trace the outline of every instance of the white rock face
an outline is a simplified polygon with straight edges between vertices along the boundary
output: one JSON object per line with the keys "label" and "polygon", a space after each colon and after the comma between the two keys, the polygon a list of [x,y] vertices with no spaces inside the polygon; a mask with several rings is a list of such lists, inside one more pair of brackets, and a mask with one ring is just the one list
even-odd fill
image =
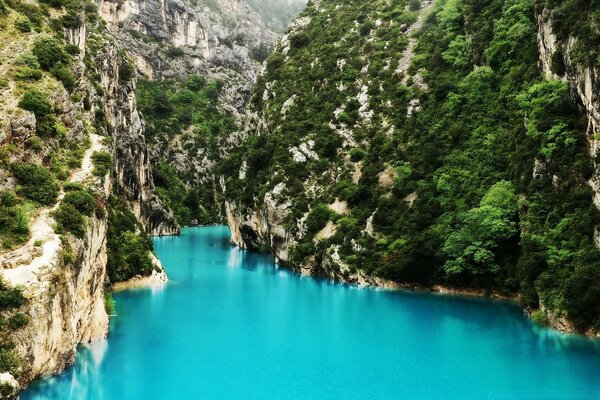
{"label": "white rock face", "polygon": [[[538,47],[540,55],[540,64],[545,75],[550,79],[559,79],[569,82],[575,93],[579,98],[587,114],[588,124],[586,134],[589,143],[590,154],[594,163],[595,172],[589,182],[594,192],[594,203],[600,210],[600,166],[595,161],[600,149],[600,142],[597,138],[597,134],[600,133],[600,99],[598,95],[600,88],[600,72],[593,68],[576,64],[571,60],[571,55],[576,44],[576,39],[570,38],[560,43],[552,29],[552,23],[548,9],[538,10],[536,17],[538,24]],[[564,63],[567,73],[561,77],[552,71],[552,58],[559,50],[562,54]]]}
{"label": "white rock face", "polygon": [[[105,338],[108,331],[108,319],[104,303],[104,287],[106,280],[106,240],[107,222],[106,217],[99,218],[94,214],[88,219],[85,237],[80,240],[68,234],[64,242],[53,230],[54,221],[48,209],[43,209],[33,222],[31,239],[19,249],[0,255],[0,275],[9,285],[21,287],[27,300],[24,312],[30,317],[30,323],[15,333],[12,338],[16,344],[16,351],[25,366],[25,373],[20,378],[25,385],[37,377],[60,372],[74,361],[77,345]],[[90,159],[93,152],[104,148],[95,134],[92,138],[92,146],[86,151],[81,168],[75,171],[70,180],[75,183],[85,183],[95,188],[97,195],[105,202],[111,189],[109,176],[99,179],[92,174],[93,164]],[[64,255],[67,251],[72,253],[73,262],[66,265]],[[41,247],[36,244],[42,242]]]}

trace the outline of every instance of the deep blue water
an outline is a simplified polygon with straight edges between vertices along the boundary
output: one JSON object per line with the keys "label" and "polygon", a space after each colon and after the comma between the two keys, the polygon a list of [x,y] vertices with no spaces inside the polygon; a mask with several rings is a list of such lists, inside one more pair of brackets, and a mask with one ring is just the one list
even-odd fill
{"label": "deep blue water", "polygon": [[109,340],[81,348],[75,366],[62,375],[39,382],[23,395],[24,399],[411,399],[600,399],[600,341],[564,335],[532,326],[517,307],[502,303],[456,297],[354,288],[310,278],[303,278],[278,268],[268,257],[241,251],[228,245],[228,230],[223,227],[184,229],[182,237],[154,239],[155,247],[172,280],[163,290],[139,289],[115,294],[118,316],[112,319]]}

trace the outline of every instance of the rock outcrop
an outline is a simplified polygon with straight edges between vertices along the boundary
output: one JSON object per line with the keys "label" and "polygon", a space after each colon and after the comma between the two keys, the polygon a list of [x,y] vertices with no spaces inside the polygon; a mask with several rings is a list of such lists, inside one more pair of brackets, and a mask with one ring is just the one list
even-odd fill
{"label": "rock outcrop", "polygon": [[[569,83],[575,97],[577,97],[587,116],[587,125],[586,136],[589,143],[589,150],[595,166],[595,172],[589,182],[595,193],[594,200],[596,205],[600,210],[600,171],[596,159],[600,145],[597,135],[600,130],[600,82],[600,70],[591,65],[586,65],[578,63],[573,60],[573,55],[577,40],[573,38],[559,40],[552,28],[552,14],[547,8],[536,9],[536,17],[538,24],[538,46],[540,54],[540,65],[546,77],[563,80]],[[561,67],[559,71],[555,66],[558,62]]]}
{"label": "rock outcrop", "polygon": [[99,3],[100,16],[107,22],[111,32],[134,60],[139,70],[150,79],[182,78],[191,74],[199,74],[209,79],[222,81],[227,87],[223,95],[223,105],[233,111],[241,111],[262,62],[269,54],[278,36],[266,27],[260,16],[243,0],[192,1],[186,0],[128,0],[124,2],[104,0]]}
{"label": "rock outcrop", "polygon": [[[19,310],[30,322],[9,335],[21,364],[16,379],[6,372],[0,375],[0,383],[23,388],[36,378],[59,373],[73,363],[78,344],[92,342],[106,337],[108,330],[108,317],[105,306],[105,289],[108,285],[107,270],[107,218],[106,205],[111,194],[117,194],[123,197],[148,233],[156,235],[179,234],[179,227],[154,192],[152,169],[143,133],[144,123],[137,109],[135,95],[135,71],[124,71],[123,64],[127,60],[107,31],[97,27],[91,32],[86,23],[77,28],[64,30],[67,43],[79,48],[79,55],[73,58],[73,70],[77,95],[69,93],[60,85],[51,86],[52,90],[46,90],[55,108],[58,121],[63,124],[67,142],[89,143],[79,166],[63,179],[93,193],[96,208],[84,221],[84,233],[81,237],[57,228],[53,213],[60,205],[49,206],[37,205],[38,209],[29,224],[30,239],[19,247],[0,253],[0,276],[8,287],[20,287],[27,301]],[[51,145],[33,151],[26,141],[36,135],[36,119],[33,114],[17,108],[18,98],[9,97],[10,106],[1,110],[7,123],[2,125],[1,145],[11,145],[15,150],[8,160],[12,163],[34,163],[43,166],[49,154],[65,145],[57,139],[47,139]],[[112,168],[102,177],[97,176],[93,156],[97,153],[112,154]],[[3,182],[2,190],[15,191],[16,181],[4,169],[0,172]],[[164,272],[155,274],[163,281],[167,279]],[[62,189],[58,201],[66,194]],[[26,49],[27,44],[17,43]]]}

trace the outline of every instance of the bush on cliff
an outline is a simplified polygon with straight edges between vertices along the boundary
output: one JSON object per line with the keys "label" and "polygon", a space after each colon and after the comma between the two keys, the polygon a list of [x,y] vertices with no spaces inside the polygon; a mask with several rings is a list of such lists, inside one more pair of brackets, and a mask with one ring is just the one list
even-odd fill
{"label": "bush on cliff", "polygon": [[18,192],[22,195],[43,205],[51,205],[55,203],[60,189],[53,176],[46,168],[33,164],[15,164],[12,168],[13,175],[16,177],[19,184]]}
{"label": "bush on cliff", "polygon": [[107,249],[108,255],[107,272],[112,283],[127,280],[137,275],[145,276],[150,275],[153,269],[153,265],[150,257],[150,253],[153,248],[152,243],[137,220],[134,214],[130,212],[124,201],[115,196],[110,196],[108,204],[108,218]]}

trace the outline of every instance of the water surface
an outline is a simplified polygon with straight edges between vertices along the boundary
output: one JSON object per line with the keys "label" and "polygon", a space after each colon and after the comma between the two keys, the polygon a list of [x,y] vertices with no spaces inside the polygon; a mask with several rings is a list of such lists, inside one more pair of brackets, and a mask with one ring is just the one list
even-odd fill
{"label": "water surface", "polygon": [[156,250],[172,280],[163,290],[141,289],[115,294],[118,316],[112,319],[109,340],[80,348],[75,366],[60,376],[39,382],[23,395],[23,399],[366,399],[600,399],[600,342],[533,327],[518,308],[509,304],[437,295],[361,289],[298,276],[278,268],[269,257],[242,251],[228,244],[229,233],[226,227],[184,229],[181,237],[159,238],[154,240]]}

